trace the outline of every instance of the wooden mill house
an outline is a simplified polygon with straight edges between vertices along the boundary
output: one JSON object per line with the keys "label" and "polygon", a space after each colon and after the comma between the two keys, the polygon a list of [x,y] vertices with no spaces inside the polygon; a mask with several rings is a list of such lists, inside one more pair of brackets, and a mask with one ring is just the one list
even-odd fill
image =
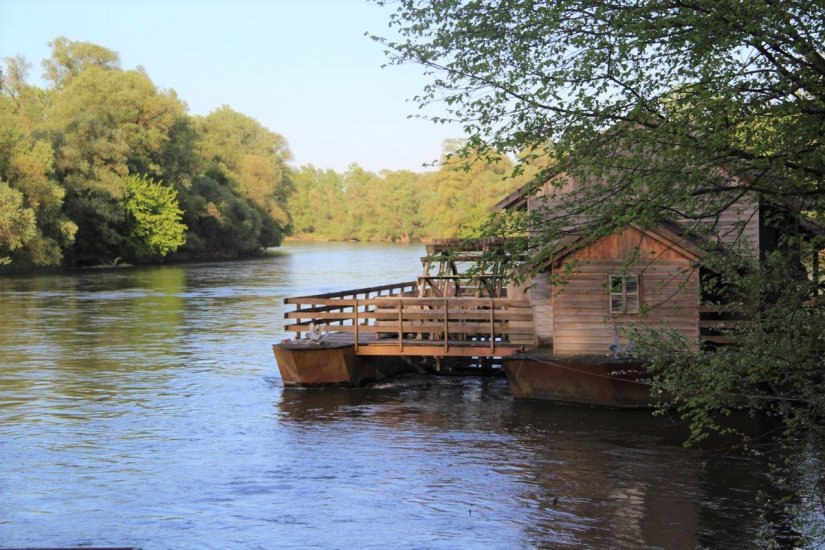
{"label": "wooden mill house", "polygon": [[[517,286],[505,276],[506,248],[500,239],[443,240],[429,244],[422,259],[423,271],[414,281],[285,300],[297,308],[285,315],[295,321],[285,328],[298,334],[298,340],[273,346],[285,385],[345,384],[357,385],[416,368],[426,361],[438,366],[452,357],[482,365],[491,358],[501,358],[514,396],[614,406],[644,406],[649,401],[648,387],[639,381],[642,366],[627,358],[634,345],[624,337],[630,327],[675,331],[695,347],[731,343],[724,331],[733,321],[720,303],[710,303],[701,293],[699,261],[711,246],[729,247],[753,260],[773,242],[773,235],[763,222],[764,206],[751,195],[743,194],[715,217],[715,242],[709,244],[688,236],[679,220],[653,228],[630,225],[596,241],[587,243],[576,231],[554,244],[548,260],[525,282]],[[518,190],[499,202],[497,209],[553,212],[562,208],[564,195],[584,184],[579,180],[559,173],[536,191]],[[572,273],[561,282],[558,273]]]}

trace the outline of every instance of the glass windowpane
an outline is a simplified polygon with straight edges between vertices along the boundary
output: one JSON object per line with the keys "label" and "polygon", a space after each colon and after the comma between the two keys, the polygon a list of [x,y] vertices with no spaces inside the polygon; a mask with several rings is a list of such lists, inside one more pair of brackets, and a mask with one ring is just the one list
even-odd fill
{"label": "glass windowpane", "polygon": [[625,277],[625,288],[627,294],[638,294],[638,275],[629,275]]}
{"label": "glass windowpane", "polygon": [[613,292],[610,296],[610,313],[623,313],[624,309],[624,298],[622,294],[613,294]]}

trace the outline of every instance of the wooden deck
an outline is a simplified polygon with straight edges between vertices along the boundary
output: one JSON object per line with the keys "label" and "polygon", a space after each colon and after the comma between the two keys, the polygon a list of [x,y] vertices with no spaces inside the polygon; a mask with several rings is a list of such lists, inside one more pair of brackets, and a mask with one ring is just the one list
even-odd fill
{"label": "wooden deck", "polygon": [[503,298],[454,296],[435,297],[421,290],[417,282],[400,283],[310,296],[287,298],[284,303],[296,306],[296,310],[285,313],[285,317],[296,322],[285,325],[285,330],[294,332],[299,336],[309,333],[312,327],[329,332],[323,341],[328,345],[353,345],[357,355],[459,357],[502,357],[522,350],[535,344],[532,307],[529,301]]}

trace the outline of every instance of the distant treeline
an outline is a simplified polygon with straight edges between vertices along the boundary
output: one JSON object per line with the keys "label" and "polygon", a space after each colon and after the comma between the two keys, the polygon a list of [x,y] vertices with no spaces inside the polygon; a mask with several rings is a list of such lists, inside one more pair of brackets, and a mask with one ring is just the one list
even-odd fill
{"label": "distant treeline", "polygon": [[434,238],[478,235],[489,216],[491,206],[517,187],[519,182],[509,178],[514,166],[506,157],[496,162],[477,161],[467,167],[463,161],[445,161],[437,171],[418,173],[407,171],[383,171],[376,175],[354,164],[343,174],[308,166],[301,167],[293,175],[294,191],[288,201],[288,209],[292,217],[293,234],[297,237],[333,240],[386,241],[424,240]]}
{"label": "distant treeline", "polygon": [[254,254],[280,243],[285,235],[334,240],[406,240],[474,234],[487,216],[488,207],[518,185],[506,179],[513,167],[507,158],[491,164],[479,162],[463,169],[446,163],[438,170],[419,174],[407,171],[370,173],[355,165],[343,174],[308,166],[293,170],[286,164],[291,159],[286,139],[245,115],[223,106],[206,116],[192,116],[173,90],[159,89],[142,69],[122,70],[118,54],[99,45],[59,38],[51,42],[51,57],[41,62],[49,86],[41,89],[26,82],[31,67],[22,56],[5,58],[0,75],[0,266],[86,265],[127,262],[153,262],[165,258],[229,258]]}

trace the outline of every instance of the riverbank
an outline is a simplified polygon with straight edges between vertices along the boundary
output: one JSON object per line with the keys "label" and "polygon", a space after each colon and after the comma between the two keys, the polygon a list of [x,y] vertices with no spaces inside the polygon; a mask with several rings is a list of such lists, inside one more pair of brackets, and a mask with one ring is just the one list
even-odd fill
{"label": "riverbank", "polygon": [[381,239],[377,239],[362,241],[355,239],[334,239],[312,234],[307,234],[303,235],[296,235],[285,237],[284,242],[327,242],[331,243],[338,242],[354,242],[392,244],[408,244],[419,243],[423,245],[432,241],[434,239],[413,239],[407,238]]}

